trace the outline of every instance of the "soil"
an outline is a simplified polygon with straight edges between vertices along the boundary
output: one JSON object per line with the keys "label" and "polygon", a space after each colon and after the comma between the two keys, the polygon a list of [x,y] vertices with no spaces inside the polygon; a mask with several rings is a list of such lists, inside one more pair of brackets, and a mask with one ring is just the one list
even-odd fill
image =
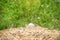
{"label": "soil", "polygon": [[24,27],[17,28],[13,28],[2,30],[0,30],[0,40],[57,40],[57,38],[60,34],[60,31],[56,30],[50,30],[47,28],[45,28],[38,26],[34,27],[29,27],[25,28],[27,27],[23,28]]}

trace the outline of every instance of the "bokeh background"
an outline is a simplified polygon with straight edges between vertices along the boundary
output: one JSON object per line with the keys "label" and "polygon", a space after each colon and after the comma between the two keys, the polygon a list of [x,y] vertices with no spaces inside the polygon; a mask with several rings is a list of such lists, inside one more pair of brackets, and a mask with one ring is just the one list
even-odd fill
{"label": "bokeh background", "polygon": [[24,27],[29,23],[31,22],[35,24],[39,25],[43,27],[46,27],[50,29],[60,29],[60,0],[0,0],[0,29],[4,29],[14,27]]}

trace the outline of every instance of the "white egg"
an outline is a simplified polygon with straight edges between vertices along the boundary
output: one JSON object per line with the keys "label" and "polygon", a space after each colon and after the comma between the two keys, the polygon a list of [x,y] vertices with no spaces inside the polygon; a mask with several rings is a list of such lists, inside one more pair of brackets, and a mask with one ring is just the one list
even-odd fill
{"label": "white egg", "polygon": [[32,23],[30,23],[26,26],[29,27],[34,27],[36,26]]}

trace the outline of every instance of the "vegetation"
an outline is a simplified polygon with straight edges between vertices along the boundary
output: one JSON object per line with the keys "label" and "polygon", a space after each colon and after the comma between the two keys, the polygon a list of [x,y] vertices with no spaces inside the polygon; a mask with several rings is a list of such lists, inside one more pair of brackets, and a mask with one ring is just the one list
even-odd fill
{"label": "vegetation", "polygon": [[46,27],[50,29],[60,29],[60,2],[59,2],[55,0],[35,0],[37,1],[33,0],[0,0],[0,29],[3,29],[13,27],[11,26],[17,27],[21,27],[22,26],[23,27],[29,23],[31,22],[37,24],[41,26]]}

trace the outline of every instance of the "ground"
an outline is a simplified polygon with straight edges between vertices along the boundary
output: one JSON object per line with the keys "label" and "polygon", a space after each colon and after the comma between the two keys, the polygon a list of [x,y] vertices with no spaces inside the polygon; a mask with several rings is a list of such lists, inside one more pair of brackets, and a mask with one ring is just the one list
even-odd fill
{"label": "ground", "polygon": [[34,27],[29,27],[25,28],[27,27],[23,28],[24,27],[17,28],[13,28],[2,30],[0,30],[0,40],[57,40],[57,38],[60,34],[60,31],[58,30],[50,30],[47,28],[45,28],[38,26]]}

